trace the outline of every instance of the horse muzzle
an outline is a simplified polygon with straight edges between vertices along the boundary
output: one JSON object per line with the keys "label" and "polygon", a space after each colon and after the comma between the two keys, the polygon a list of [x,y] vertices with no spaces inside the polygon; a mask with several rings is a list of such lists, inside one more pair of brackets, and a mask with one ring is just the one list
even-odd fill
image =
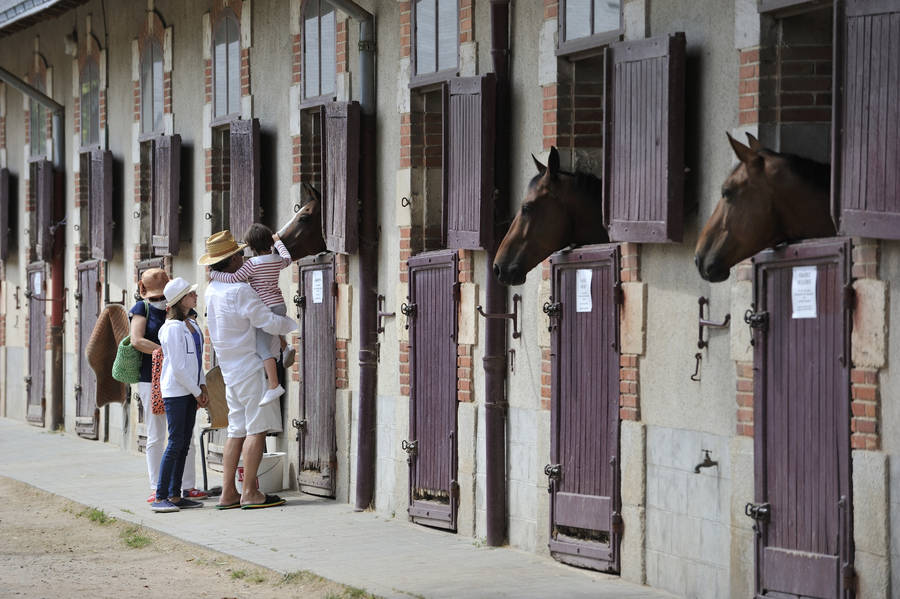
{"label": "horse muzzle", "polygon": [[501,284],[509,286],[517,286],[523,284],[526,279],[527,271],[518,264],[514,264],[507,266],[502,266],[496,262],[493,266],[493,272],[495,276]]}
{"label": "horse muzzle", "polygon": [[729,278],[730,268],[721,262],[716,260],[710,260],[697,254],[694,259],[695,264],[701,277],[705,280],[714,283],[725,281]]}

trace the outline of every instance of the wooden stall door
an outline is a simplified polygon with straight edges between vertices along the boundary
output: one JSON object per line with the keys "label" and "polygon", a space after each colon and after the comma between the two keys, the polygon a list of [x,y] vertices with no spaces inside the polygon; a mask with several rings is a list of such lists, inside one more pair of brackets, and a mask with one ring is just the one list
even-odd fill
{"label": "wooden stall door", "polygon": [[77,364],[77,382],[75,387],[76,409],[76,433],[80,436],[91,439],[98,439],[99,412],[96,401],[97,381],[95,373],[88,363],[86,356],[87,345],[98,318],[100,309],[100,284],[99,274],[101,261],[96,260],[78,264],[78,326],[79,334]]}
{"label": "wooden stall door", "polygon": [[549,546],[552,555],[558,560],[583,567],[615,572],[619,570],[619,545],[621,538],[621,501],[619,491],[619,361],[618,342],[620,297],[618,245],[584,247],[571,252],[554,254],[551,259],[553,288],[552,347],[551,463],[545,471],[550,478],[551,506],[551,532]]}
{"label": "wooden stall door", "polygon": [[409,513],[414,522],[456,531],[458,500],[457,465],[457,414],[456,375],[457,353],[456,341],[457,323],[457,253],[453,251],[438,251],[420,254],[409,259],[409,303],[407,309],[410,327],[409,345],[411,381],[410,390],[410,438],[405,443],[409,456],[410,472]]}
{"label": "wooden stall door", "polygon": [[764,252],[754,257],[754,364],[758,379],[755,383],[755,504],[747,504],[746,513],[757,520],[757,596],[797,599],[852,597],[853,564],[850,453],[849,339],[852,296],[849,292],[851,243],[844,238],[800,243]]}
{"label": "wooden stall door", "polygon": [[47,287],[46,280],[46,270],[44,261],[30,264],[27,268],[29,308],[28,335],[28,372],[25,378],[27,390],[27,408],[26,417],[28,422],[40,426],[44,425],[45,400],[44,387],[46,336],[45,291]]}
{"label": "wooden stall door", "polygon": [[301,491],[312,494],[333,497],[335,493],[337,460],[335,420],[336,401],[335,342],[335,310],[336,292],[333,254],[302,259],[298,265],[300,275],[301,351],[300,420],[297,425],[300,449],[299,456],[298,482]]}

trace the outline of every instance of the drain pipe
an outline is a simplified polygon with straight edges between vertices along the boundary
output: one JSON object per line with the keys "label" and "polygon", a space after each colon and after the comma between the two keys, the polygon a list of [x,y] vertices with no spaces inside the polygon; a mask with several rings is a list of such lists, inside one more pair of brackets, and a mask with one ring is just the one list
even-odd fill
{"label": "drain pipe", "polygon": [[51,335],[51,358],[52,368],[50,416],[49,425],[52,431],[64,425],[63,400],[63,316],[65,301],[64,277],[65,259],[65,227],[62,223],[65,215],[64,194],[65,169],[64,158],[64,113],[65,107],[0,66],[0,80],[47,108],[52,114],[52,133],[54,176],[54,195],[52,207],[52,222],[51,231],[53,235],[52,249],[50,297],[51,309],[50,325]]}
{"label": "drain pipe", "polygon": [[[483,360],[485,375],[486,503],[486,541],[489,546],[499,546],[505,543],[507,534],[506,435],[507,404],[505,391],[507,367],[506,352],[506,321],[502,319],[485,319],[485,353]],[[505,233],[497,224],[507,222],[509,187],[509,28],[510,0],[491,0],[491,55],[497,82],[496,95],[495,190],[493,214],[494,234],[488,254],[485,284],[485,302],[489,313],[507,313],[507,288],[499,283],[490,266],[493,262],[498,244]]]}
{"label": "drain pipe", "polygon": [[359,271],[358,281],[360,298],[359,319],[360,347],[359,351],[360,383],[358,406],[358,428],[355,509],[359,511],[367,509],[373,505],[375,484],[376,462],[377,321],[378,269],[378,218],[375,190],[375,35],[374,16],[350,0],[329,0],[330,4],[347,14],[359,23],[359,63],[361,122],[361,159],[359,184],[360,188]]}

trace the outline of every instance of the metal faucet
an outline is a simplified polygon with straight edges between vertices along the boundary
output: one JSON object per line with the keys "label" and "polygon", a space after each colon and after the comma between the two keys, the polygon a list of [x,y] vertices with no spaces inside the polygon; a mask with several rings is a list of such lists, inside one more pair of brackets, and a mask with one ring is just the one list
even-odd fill
{"label": "metal faucet", "polygon": [[705,459],[694,467],[694,473],[700,473],[700,468],[707,468],[715,466],[718,466],[718,462],[710,458],[710,450],[702,449],[705,455]]}

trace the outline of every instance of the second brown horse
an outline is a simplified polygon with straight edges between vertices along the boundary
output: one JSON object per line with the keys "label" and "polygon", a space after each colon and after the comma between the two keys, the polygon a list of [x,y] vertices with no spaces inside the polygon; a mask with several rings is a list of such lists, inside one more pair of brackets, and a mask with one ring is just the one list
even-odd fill
{"label": "second brown horse", "polygon": [[763,148],[754,136],[747,134],[749,147],[728,136],[729,141],[740,162],[723,184],[720,201],[702,231],[695,247],[695,263],[702,278],[711,282],[720,282],[727,279],[732,266],[764,249],[783,243],[811,238],[832,236],[836,233],[829,211],[830,189],[830,166],[790,154],[779,153]]}

